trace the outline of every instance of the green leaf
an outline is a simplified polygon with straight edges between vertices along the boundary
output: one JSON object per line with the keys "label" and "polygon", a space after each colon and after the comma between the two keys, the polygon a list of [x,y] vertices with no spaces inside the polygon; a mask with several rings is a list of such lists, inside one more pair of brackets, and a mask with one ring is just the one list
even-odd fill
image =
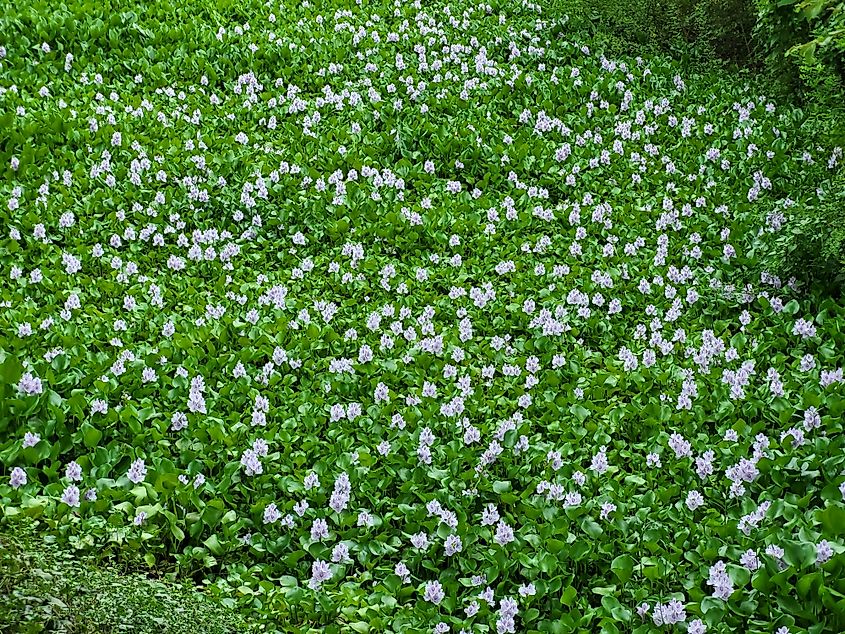
{"label": "green leaf", "polygon": [[203,543],[213,555],[218,556],[223,555],[223,548],[218,539],[216,535],[212,535],[203,542]]}
{"label": "green leaf", "polygon": [[85,423],[82,427],[83,441],[86,447],[91,448],[96,447],[102,438],[103,435],[101,431],[89,423]]}
{"label": "green leaf", "polygon": [[626,554],[616,556],[611,565],[611,569],[620,581],[620,582],[625,583],[631,578],[633,570],[634,564],[633,558]]}
{"label": "green leaf", "polygon": [[581,521],[581,528],[590,536],[594,538],[598,538],[604,532],[602,528],[596,521],[589,517],[585,517]]}
{"label": "green leaf", "polygon": [[800,570],[808,567],[814,562],[816,557],[815,548],[813,544],[791,541],[783,543],[784,555],[784,561],[790,565]]}

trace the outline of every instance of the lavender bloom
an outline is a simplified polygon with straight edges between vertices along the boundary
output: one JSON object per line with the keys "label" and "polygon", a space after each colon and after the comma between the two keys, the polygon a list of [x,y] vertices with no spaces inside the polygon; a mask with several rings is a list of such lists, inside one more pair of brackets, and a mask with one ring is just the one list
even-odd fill
{"label": "lavender bloom", "polygon": [[144,461],[141,459],[135,459],[127,473],[127,477],[132,483],[137,484],[143,482],[146,476],[147,472]]}
{"label": "lavender bloom", "polygon": [[73,461],[66,466],[65,475],[67,478],[73,481],[82,481],[82,470],[80,466],[77,462]]}
{"label": "lavender bloom", "polygon": [[534,583],[529,583],[527,584],[521,584],[518,590],[520,596],[525,597],[532,596],[536,595],[536,589]]}
{"label": "lavender bloom", "polygon": [[278,509],[275,503],[269,503],[265,508],[263,514],[263,524],[271,524],[277,522],[281,517],[281,513]]}
{"label": "lavender bloom", "polygon": [[673,433],[670,438],[669,442],[669,446],[674,452],[677,458],[689,457],[692,455],[690,443],[677,433]]}
{"label": "lavender bloom", "polygon": [[710,567],[707,584],[713,587],[713,596],[726,601],[729,599],[734,590],[732,582],[726,571],[727,569],[724,562],[720,561]]}
{"label": "lavender bloom", "polygon": [[246,449],[242,454],[240,461],[240,464],[244,467],[244,471],[247,476],[249,476],[263,473],[263,467],[256,453],[253,449]]}
{"label": "lavender bloom", "polygon": [[689,625],[687,630],[688,634],[703,634],[707,631],[707,627],[700,618],[695,620],[691,621]]}
{"label": "lavender bloom", "polygon": [[400,561],[396,565],[394,570],[395,574],[401,578],[404,583],[409,583],[411,579],[410,572],[405,563]]}
{"label": "lavender bloom", "polygon": [[320,518],[313,522],[310,533],[312,541],[320,541],[329,537],[329,535],[327,522],[324,519]]}
{"label": "lavender bloom", "polygon": [[346,563],[350,561],[349,554],[349,548],[342,542],[335,545],[332,551],[331,559],[333,563]]}
{"label": "lavender bloom", "polygon": [[514,541],[515,537],[513,529],[506,523],[500,520],[497,525],[494,539],[498,545],[505,546]]}
{"label": "lavender bloom", "polygon": [[20,467],[14,467],[11,473],[10,480],[10,485],[15,489],[19,488],[27,483],[27,476],[25,471]]}
{"label": "lavender bloom", "polygon": [[685,621],[687,616],[683,604],[679,601],[674,599],[665,604],[656,604],[652,614],[652,619],[655,625],[659,626],[666,625],[671,625]]}
{"label": "lavender bloom", "polygon": [[821,564],[825,563],[830,560],[834,553],[833,549],[828,541],[823,540],[818,543],[816,548],[817,560],[817,564],[821,565]]}
{"label": "lavender bloom", "polygon": [[331,579],[332,575],[329,565],[327,562],[321,560],[317,560],[312,563],[312,575],[307,586],[314,590],[320,590],[322,583]]}
{"label": "lavender bloom", "polygon": [[80,492],[78,487],[74,485],[69,485],[64,491],[61,498],[61,502],[71,507],[78,508],[80,504]]}
{"label": "lavender bloom", "polygon": [[760,568],[762,564],[754,550],[749,549],[743,553],[740,559],[740,563],[746,568],[750,571],[754,571]]}
{"label": "lavender bloom", "polygon": [[446,556],[451,556],[462,551],[463,548],[461,540],[457,535],[448,535],[445,541],[444,548]]}
{"label": "lavender bloom", "polygon": [[27,371],[20,379],[17,385],[17,389],[22,393],[26,395],[35,395],[43,393],[43,387],[41,379],[36,377],[31,373]]}
{"label": "lavender bloom", "polygon": [[703,497],[700,492],[696,490],[691,490],[687,495],[685,503],[689,510],[694,511],[700,507],[704,505],[705,502]]}
{"label": "lavender bloom", "polygon": [[424,600],[437,605],[445,598],[445,593],[440,582],[435,580],[426,583],[424,593]]}

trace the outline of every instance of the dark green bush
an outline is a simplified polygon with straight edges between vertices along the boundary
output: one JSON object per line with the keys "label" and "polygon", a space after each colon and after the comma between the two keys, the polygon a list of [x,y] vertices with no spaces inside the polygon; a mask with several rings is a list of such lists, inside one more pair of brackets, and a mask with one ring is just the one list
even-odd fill
{"label": "dark green bush", "polygon": [[819,286],[830,295],[841,295],[845,289],[845,173],[841,170],[819,188],[819,199],[813,204],[805,204],[792,209],[790,222],[772,243],[767,267],[785,277],[793,277],[803,283]]}
{"label": "dark green bush", "polygon": [[756,19],[756,11],[752,0],[635,0],[625,1],[613,0],[597,3],[588,3],[583,0],[563,2],[570,9],[591,19],[599,29],[609,36],[632,42],[646,49],[663,49],[696,62],[723,60],[745,63],[751,61],[753,52],[752,35]]}
{"label": "dark green bush", "polygon": [[841,80],[845,77],[845,3],[841,0],[757,0],[758,19],[755,29],[755,42],[771,68],[781,70],[793,77],[798,77],[797,69],[800,64],[820,63],[837,74]]}
{"label": "dark green bush", "polygon": [[67,545],[45,540],[34,522],[16,521],[0,525],[0,632],[9,633],[60,632],[67,634],[109,634],[113,632],[201,634],[230,634],[253,631],[251,626],[238,615],[187,585],[153,579],[146,574],[126,570],[124,565],[90,554],[73,551]]}

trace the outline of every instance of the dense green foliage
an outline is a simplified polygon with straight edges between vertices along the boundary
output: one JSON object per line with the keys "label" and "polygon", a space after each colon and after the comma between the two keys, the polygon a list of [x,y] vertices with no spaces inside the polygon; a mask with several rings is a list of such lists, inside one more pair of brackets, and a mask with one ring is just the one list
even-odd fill
{"label": "dense green foliage", "polygon": [[66,544],[41,539],[35,524],[16,521],[0,534],[0,630],[6,634],[57,632],[64,634],[116,634],[121,631],[136,634],[244,634],[250,630],[249,625],[231,610],[211,601],[190,587],[153,579],[146,575],[129,572],[122,566],[92,553],[72,551]]}
{"label": "dense green foliage", "polygon": [[554,10],[568,13],[577,21],[587,20],[597,32],[610,39],[620,51],[630,51],[632,46],[644,52],[666,51],[677,57],[700,63],[722,60],[748,61],[754,57],[753,33],[756,22],[753,0],[611,0],[604,2],[591,2],[587,0],[557,0]]}
{"label": "dense green foliage", "polygon": [[[572,23],[588,31],[614,53],[636,52],[645,55],[663,51],[699,70],[717,64],[727,65],[728,70],[749,76],[762,74],[773,92],[783,101],[795,104],[801,120],[796,130],[807,143],[831,150],[845,144],[845,13],[842,1],[832,0],[656,0],[612,0],[595,4],[586,0],[557,0],[555,11],[574,15]],[[841,237],[845,232],[845,211],[842,206],[843,186],[841,178],[824,183],[825,199],[817,205],[804,205],[792,211],[790,230],[781,236],[764,265],[768,269],[818,285],[829,293],[840,294],[845,286],[841,272],[845,267],[845,248]]]}
{"label": "dense green foliage", "polygon": [[[792,235],[821,234],[816,252],[834,262],[841,235],[806,222],[840,213],[842,151],[827,113],[779,102],[752,76],[682,63],[647,46],[631,50],[575,17],[530,3],[400,2],[323,3],[238,1],[9,3],[0,1],[0,228],[0,506],[5,521],[31,517],[40,535],[83,551],[110,553],[203,582],[209,596],[258,620],[266,631],[375,632],[646,632],[819,634],[845,630],[845,375],[845,308],[841,301],[787,276],[797,256]],[[675,38],[690,38],[717,52],[732,36],[734,26],[710,4],[690,5]],[[665,17],[655,21],[644,39],[661,36]],[[132,609],[168,609],[127,600]],[[26,577],[24,595],[40,582]]]}

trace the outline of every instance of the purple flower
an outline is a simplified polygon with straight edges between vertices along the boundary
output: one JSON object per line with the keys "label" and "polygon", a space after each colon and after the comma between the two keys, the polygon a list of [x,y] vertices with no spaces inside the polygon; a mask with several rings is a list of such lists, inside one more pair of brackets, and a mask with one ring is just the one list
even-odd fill
{"label": "purple flower", "polygon": [[144,481],[147,471],[144,461],[141,458],[134,460],[127,473],[127,477],[133,484],[138,484]]}
{"label": "purple flower", "polygon": [[514,531],[508,524],[500,520],[497,525],[494,540],[500,545],[505,546],[515,540]]}
{"label": "purple flower", "polygon": [[685,505],[692,511],[694,511],[700,507],[704,505],[705,502],[703,497],[700,492],[696,490],[691,490],[687,495]]}
{"label": "purple flower", "polygon": [[617,507],[616,505],[610,502],[606,502],[602,504],[600,515],[600,519],[606,520],[612,513],[616,511]]}
{"label": "purple flower", "polygon": [[409,583],[411,579],[410,575],[410,571],[405,563],[400,561],[396,565],[394,570],[395,574],[401,578],[404,583]]}
{"label": "purple flower", "polygon": [[674,452],[677,458],[689,457],[692,455],[690,443],[677,433],[673,433],[670,438],[668,445]]}
{"label": "purple flower", "polygon": [[666,604],[656,604],[652,615],[652,619],[655,625],[659,626],[666,625],[671,625],[685,621],[687,616],[683,604],[679,601],[674,599]]}
{"label": "purple flower", "polygon": [[65,474],[67,478],[73,481],[82,481],[82,470],[80,465],[77,462],[73,461],[67,465],[66,468]]}
{"label": "purple flower", "polygon": [[281,512],[277,508],[276,503],[270,503],[265,507],[263,515],[263,524],[270,524],[274,523],[279,520],[281,516]]}
{"label": "purple flower", "polygon": [[11,473],[10,481],[10,485],[15,489],[19,488],[27,483],[27,476],[25,471],[20,467],[14,467]]}
{"label": "purple flower", "polygon": [[17,389],[22,393],[26,395],[35,395],[43,393],[43,387],[41,379],[36,377],[31,373],[27,371],[20,379],[17,385]]}
{"label": "purple flower", "polygon": [[462,551],[463,546],[460,537],[456,535],[449,535],[446,539],[444,544],[445,554],[449,556],[453,555]]}
{"label": "purple flower", "polygon": [[710,567],[707,584],[713,587],[713,596],[726,601],[729,599],[734,590],[733,583],[727,573],[726,564],[720,561]]}
{"label": "purple flower", "polygon": [[426,583],[424,593],[424,600],[437,605],[445,598],[445,593],[440,582],[435,580]]}
{"label": "purple flower", "polygon": [[317,560],[312,563],[312,575],[308,584],[310,589],[319,590],[323,582],[331,579],[332,574],[328,563],[321,560]]}
{"label": "purple flower", "polygon": [[80,503],[80,492],[78,487],[74,485],[69,485],[64,491],[61,498],[61,501],[71,507],[79,507]]}
{"label": "purple flower", "polygon": [[833,549],[830,544],[827,540],[823,540],[819,542],[816,548],[817,552],[817,563],[822,564],[830,560],[834,553]]}
{"label": "purple flower", "polygon": [[699,619],[691,621],[688,627],[688,634],[703,634],[707,631],[707,626]]}
{"label": "purple flower", "polygon": [[310,532],[310,534],[312,541],[320,541],[329,537],[328,526],[326,520],[318,517],[313,523]]}
{"label": "purple flower", "polygon": [[332,551],[331,557],[332,563],[344,563],[350,560],[349,555],[349,550],[347,545],[341,542],[335,545]]}
{"label": "purple flower", "polygon": [[761,563],[757,555],[753,550],[749,549],[743,553],[740,559],[740,563],[746,568],[750,571],[754,571],[761,567]]}

